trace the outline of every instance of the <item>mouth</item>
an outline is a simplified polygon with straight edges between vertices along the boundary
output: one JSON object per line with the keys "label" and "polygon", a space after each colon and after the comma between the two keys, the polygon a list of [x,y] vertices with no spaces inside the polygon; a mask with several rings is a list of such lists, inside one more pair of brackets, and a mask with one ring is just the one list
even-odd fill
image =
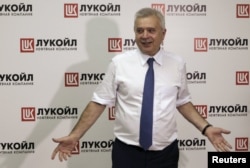
{"label": "mouth", "polygon": [[147,46],[153,43],[152,42],[151,40],[141,40],[141,44],[144,46]]}

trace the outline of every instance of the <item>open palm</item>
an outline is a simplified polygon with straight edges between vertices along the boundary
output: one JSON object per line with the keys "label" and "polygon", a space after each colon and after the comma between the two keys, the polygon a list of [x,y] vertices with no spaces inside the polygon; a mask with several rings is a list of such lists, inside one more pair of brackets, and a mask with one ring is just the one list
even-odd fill
{"label": "open palm", "polygon": [[77,141],[72,138],[68,136],[60,138],[56,139],[55,138],[51,139],[56,143],[59,143],[57,147],[54,150],[51,157],[53,159],[55,158],[58,153],[58,157],[60,161],[66,160],[64,161],[66,161],[68,157],[71,157],[72,152],[75,148],[76,144],[77,146]]}
{"label": "open palm", "polygon": [[222,134],[230,134],[230,131],[220,128],[216,127],[209,127],[206,132],[206,135],[217,151],[223,152],[227,152],[231,150],[229,149],[232,149],[232,147],[225,139]]}

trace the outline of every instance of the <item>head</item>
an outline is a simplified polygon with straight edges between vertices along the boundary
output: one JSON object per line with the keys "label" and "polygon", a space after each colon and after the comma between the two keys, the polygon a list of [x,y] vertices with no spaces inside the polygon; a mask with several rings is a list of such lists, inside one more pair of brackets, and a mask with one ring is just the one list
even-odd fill
{"label": "head", "polygon": [[147,55],[153,56],[154,55],[158,52],[163,41],[165,37],[166,32],[165,23],[165,19],[161,12],[151,8],[144,8],[140,10],[135,14],[134,28],[135,36],[135,40],[138,47],[141,51],[143,53]]}

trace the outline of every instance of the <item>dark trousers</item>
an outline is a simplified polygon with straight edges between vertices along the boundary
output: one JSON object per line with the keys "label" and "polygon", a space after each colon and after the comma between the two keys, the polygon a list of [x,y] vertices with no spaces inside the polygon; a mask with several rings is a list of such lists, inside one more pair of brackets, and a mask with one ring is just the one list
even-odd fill
{"label": "dark trousers", "polygon": [[139,147],[125,144],[116,138],[114,144],[113,143],[112,156],[112,168],[178,168],[179,151],[178,146],[178,142],[176,139],[174,142],[164,149],[160,151],[146,151]]}

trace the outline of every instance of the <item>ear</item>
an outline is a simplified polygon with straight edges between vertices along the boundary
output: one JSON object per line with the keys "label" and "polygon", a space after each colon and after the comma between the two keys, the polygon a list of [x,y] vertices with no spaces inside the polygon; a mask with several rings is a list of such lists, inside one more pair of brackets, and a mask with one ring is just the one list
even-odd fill
{"label": "ear", "polygon": [[162,33],[163,33],[163,39],[164,39],[167,32],[167,29],[164,29]]}
{"label": "ear", "polygon": [[166,35],[167,29],[164,29],[163,32],[164,37]]}

